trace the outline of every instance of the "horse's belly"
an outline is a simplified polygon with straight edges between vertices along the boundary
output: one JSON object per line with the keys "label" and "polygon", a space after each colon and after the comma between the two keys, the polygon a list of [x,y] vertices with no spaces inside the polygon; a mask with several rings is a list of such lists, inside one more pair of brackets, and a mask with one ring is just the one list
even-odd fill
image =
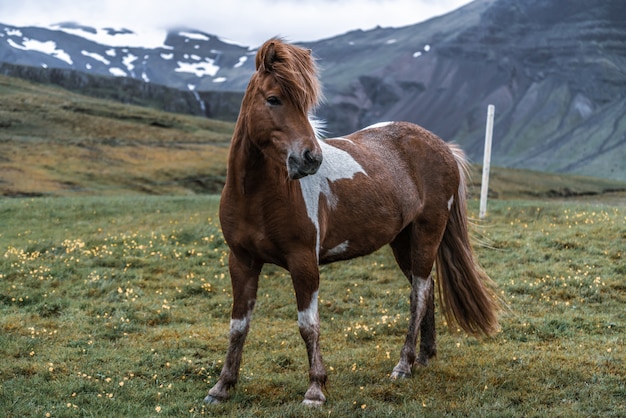
{"label": "horse's belly", "polygon": [[347,240],[331,248],[322,248],[320,252],[320,264],[326,264],[338,261],[347,260],[370,254],[386,244],[388,242],[383,242],[379,245],[375,246],[374,245],[364,246],[349,240]]}
{"label": "horse's belly", "polygon": [[403,223],[401,218],[389,218],[384,221],[372,222],[372,220],[362,220],[354,222],[346,222],[342,224],[335,224],[329,232],[325,236],[320,247],[320,263],[323,264],[337,261],[350,259],[370,254],[385,245],[391,242],[404,227]]}

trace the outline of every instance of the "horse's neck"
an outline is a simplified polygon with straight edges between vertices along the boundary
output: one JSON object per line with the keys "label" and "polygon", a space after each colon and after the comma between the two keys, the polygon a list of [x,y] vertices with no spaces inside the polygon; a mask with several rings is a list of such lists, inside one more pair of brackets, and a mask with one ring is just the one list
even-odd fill
{"label": "horse's neck", "polygon": [[229,187],[233,187],[237,194],[243,197],[252,193],[258,192],[262,192],[263,187],[270,185],[273,180],[277,180],[282,173],[276,172],[276,168],[268,164],[260,149],[252,144],[251,140],[240,130],[236,130],[231,146],[229,156],[227,176],[227,183]]}

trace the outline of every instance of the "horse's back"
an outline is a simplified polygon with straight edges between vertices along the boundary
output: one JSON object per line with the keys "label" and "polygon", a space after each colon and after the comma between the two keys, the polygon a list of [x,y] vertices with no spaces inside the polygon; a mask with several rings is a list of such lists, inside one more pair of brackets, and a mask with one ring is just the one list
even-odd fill
{"label": "horse's back", "polygon": [[458,165],[453,153],[448,144],[433,133],[418,125],[407,122],[388,122],[373,125],[346,136],[347,144],[342,144],[342,140],[330,142],[339,147],[351,147],[351,155],[364,166],[365,170],[370,173],[371,181],[383,184],[388,188],[399,189],[405,192],[415,191],[420,194],[433,193],[438,190],[444,194],[457,193],[459,178]]}
{"label": "horse's back", "polygon": [[442,175],[448,175],[448,168],[456,169],[456,163],[448,145],[439,137],[421,126],[407,122],[388,122],[376,124],[346,136],[346,138],[358,143],[362,144],[363,148],[371,150],[391,159],[403,161],[416,172],[421,172],[420,166],[425,170],[432,170],[434,164]]}

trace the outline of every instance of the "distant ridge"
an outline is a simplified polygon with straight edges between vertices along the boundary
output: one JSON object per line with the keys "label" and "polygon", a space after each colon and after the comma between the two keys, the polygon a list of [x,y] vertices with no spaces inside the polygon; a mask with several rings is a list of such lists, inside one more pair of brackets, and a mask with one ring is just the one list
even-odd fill
{"label": "distant ridge", "polygon": [[[487,103],[496,105],[493,157],[493,165],[626,180],[626,3],[622,0],[477,0],[453,12],[418,24],[400,28],[378,28],[368,31],[354,31],[335,37],[305,44],[318,57],[327,101],[319,110],[319,116],[326,119],[329,134],[341,135],[382,120],[406,120],[418,123],[447,140],[459,143],[474,161],[481,161]],[[163,85],[185,93],[174,100],[181,105],[172,110],[219,117],[233,121],[238,109],[237,102],[253,71],[254,50],[193,29],[181,28],[163,34],[162,41],[150,46],[115,46],[96,43],[94,36],[103,34],[112,38],[140,36],[125,28],[94,29],[74,24],[63,24],[55,28],[17,28],[0,24],[0,62],[51,70],[55,68],[122,80],[135,79],[150,86]],[[107,90],[116,89],[108,83],[102,97],[115,97]],[[97,95],[97,89],[82,85],[82,89]],[[203,107],[222,110],[209,115]],[[78,33],[90,34],[91,39],[79,37]],[[167,109],[172,104],[164,103],[156,107]],[[89,78],[85,84],[100,83]]]}

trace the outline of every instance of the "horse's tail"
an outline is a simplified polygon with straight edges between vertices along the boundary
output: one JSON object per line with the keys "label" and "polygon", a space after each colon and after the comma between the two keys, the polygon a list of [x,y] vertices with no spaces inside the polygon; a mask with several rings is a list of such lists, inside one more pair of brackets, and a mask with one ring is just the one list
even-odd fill
{"label": "horse's tail", "polygon": [[438,251],[436,264],[440,302],[445,316],[449,324],[457,323],[462,329],[471,334],[477,334],[482,333],[488,336],[498,331],[498,314],[501,309],[500,299],[495,292],[495,285],[483,269],[476,262],[469,237],[466,202],[468,169],[468,164],[464,154],[461,149],[454,145],[450,145],[458,166],[460,177],[460,182],[457,194],[450,209],[450,216]]}

